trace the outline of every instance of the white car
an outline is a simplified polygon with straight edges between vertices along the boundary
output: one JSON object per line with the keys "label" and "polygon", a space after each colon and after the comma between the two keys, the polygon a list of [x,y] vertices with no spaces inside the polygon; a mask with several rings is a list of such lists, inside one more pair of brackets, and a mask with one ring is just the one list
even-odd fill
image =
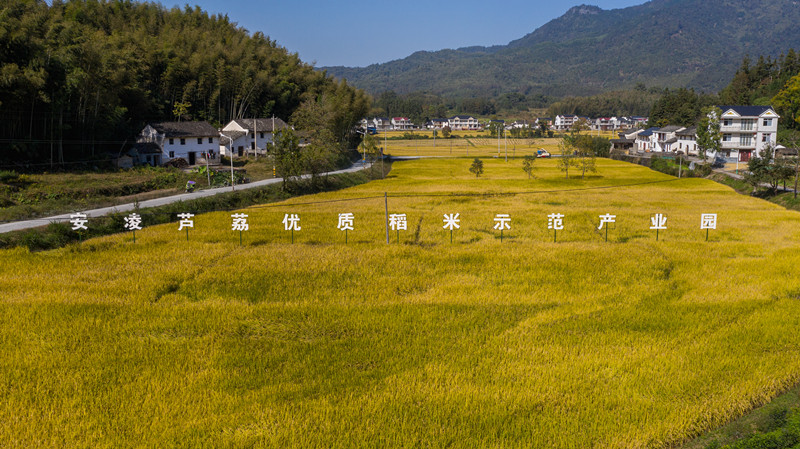
{"label": "white car", "polygon": [[545,150],[546,149],[540,148],[537,152],[536,157],[539,158],[547,158],[551,157],[550,153]]}

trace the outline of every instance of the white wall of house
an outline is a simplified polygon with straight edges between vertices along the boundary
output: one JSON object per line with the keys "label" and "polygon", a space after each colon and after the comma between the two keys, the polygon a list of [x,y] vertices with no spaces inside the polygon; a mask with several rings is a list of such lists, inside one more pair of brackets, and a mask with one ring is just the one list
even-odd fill
{"label": "white wall of house", "polygon": [[685,154],[690,155],[698,155],[698,150],[695,135],[678,135],[677,147],[677,151],[681,151]]}
{"label": "white wall of house", "polygon": [[413,128],[413,124],[411,122],[408,118],[403,117],[401,118],[392,118],[391,121],[392,128],[395,130],[408,130]]}
{"label": "white wall of house", "polygon": [[471,116],[455,116],[448,119],[448,124],[452,130],[476,130],[480,129],[480,125],[479,121],[475,118]]}
{"label": "white wall of house", "polygon": [[215,137],[187,137],[185,138],[165,138],[163,145],[163,153],[167,155],[167,160],[178,158],[182,158],[191,164],[198,164],[201,159],[205,160],[203,155],[207,152],[213,153],[212,160],[218,155],[219,143],[219,139]]}
{"label": "white wall of house", "polygon": [[737,158],[741,161],[746,161],[752,156],[758,156],[765,148],[777,145],[777,130],[779,117],[772,108],[768,108],[758,116],[752,115],[741,115],[732,108],[722,113],[720,130],[722,134],[721,148],[723,152],[729,154],[731,158]]}
{"label": "white wall of house", "polygon": [[[266,154],[268,147],[272,145],[274,141],[274,137],[272,132],[264,132],[256,130],[255,133],[247,130],[233,120],[222,129],[222,133],[229,136],[231,131],[238,133],[245,132],[246,134],[233,140],[232,147],[232,152],[235,157],[246,156],[248,153],[252,155],[257,148],[259,154]],[[229,140],[224,137],[220,137],[220,153],[227,156]]]}
{"label": "white wall of house", "polygon": [[148,124],[140,134],[139,140],[156,143],[161,150],[161,155],[151,155],[149,163],[155,165],[159,165],[174,159],[182,158],[192,165],[206,162],[205,154],[210,153],[210,162],[216,162],[219,157],[219,141],[218,137],[210,136],[192,136],[168,138],[161,134],[155,129]]}

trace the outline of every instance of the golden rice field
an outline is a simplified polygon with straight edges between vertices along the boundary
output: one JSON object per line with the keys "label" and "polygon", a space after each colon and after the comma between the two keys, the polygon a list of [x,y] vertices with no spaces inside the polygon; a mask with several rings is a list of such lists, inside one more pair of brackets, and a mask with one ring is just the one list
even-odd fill
{"label": "golden rice field", "polygon": [[471,138],[447,139],[426,139],[385,141],[376,139],[376,145],[387,148],[386,153],[394,157],[411,156],[481,157],[496,157],[505,158],[507,152],[508,157],[520,157],[528,155],[534,155],[538,149],[543,148],[554,154],[559,154],[558,145],[560,139],[552,138],[516,138],[500,139],[498,147],[498,139],[489,137],[469,137]]}
{"label": "golden rice field", "polygon": [[[23,249],[0,251],[0,447],[245,447],[666,448],[746,412],[800,381],[800,215],[703,179],[675,179],[635,165],[599,159],[597,176],[565,180],[552,161],[537,160],[532,181],[521,171],[521,160],[485,159],[485,174],[478,179],[468,172],[471,158],[398,161],[387,179],[336,192],[298,198],[274,206],[246,208],[250,226],[240,245],[228,211],[198,216],[188,238],[172,224],[143,229],[133,245],[130,233],[100,238],[59,250],[31,254]],[[409,228],[385,243],[384,192],[388,193],[388,213],[407,213]],[[701,213],[718,213],[719,222],[708,243],[699,227]],[[546,215],[563,212],[565,228],[553,244]],[[347,245],[337,225],[338,213],[355,214]],[[301,227],[292,243],[280,220],[298,213]],[[617,215],[607,243],[597,227],[600,214]],[[460,213],[461,226],[452,237],[443,228],[443,214]],[[502,212],[512,217],[502,243],[492,219]],[[649,218],[659,212],[669,217],[657,242]]]}

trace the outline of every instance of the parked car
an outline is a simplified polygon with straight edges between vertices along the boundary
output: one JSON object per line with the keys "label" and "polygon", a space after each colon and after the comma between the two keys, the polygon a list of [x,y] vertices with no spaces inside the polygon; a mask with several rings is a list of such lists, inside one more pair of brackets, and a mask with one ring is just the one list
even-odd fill
{"label": "parked car", "polygon": [[545,150],[546,149],[540,148],[537,152],[536,157],[539,158],[547,158],[551,157],[550,153]]}

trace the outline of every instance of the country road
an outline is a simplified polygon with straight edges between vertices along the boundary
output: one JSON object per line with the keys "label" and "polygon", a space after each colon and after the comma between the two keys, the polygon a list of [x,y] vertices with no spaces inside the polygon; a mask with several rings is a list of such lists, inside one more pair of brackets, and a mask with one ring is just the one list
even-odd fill
{"label": "country road", "polygon": [[[137,203],[140,209],[162,206],[168,204],[213,196],[218,194],[232,192],[232,187],[223,187],[200,190],[190,193],[186,193],[143,201]],[[69,221],[71,213],[66,213],[47,217],[0,224],[0,233],[4,233],[44,226],[52,222]],[[80,211],[90,217],[100,217],[111,213],[126,212],[134,210],[136,206],[134,202],[102,208]],[[257,188],[282,182],[283,178],[273,178],[235,186],[235,191]],[[356,172],[365,169],[370,165],[359,161],[349,168],[330,172],[321,175],[331,175]],[[311,175],[305,175],[301,178],[307,179]]]}

